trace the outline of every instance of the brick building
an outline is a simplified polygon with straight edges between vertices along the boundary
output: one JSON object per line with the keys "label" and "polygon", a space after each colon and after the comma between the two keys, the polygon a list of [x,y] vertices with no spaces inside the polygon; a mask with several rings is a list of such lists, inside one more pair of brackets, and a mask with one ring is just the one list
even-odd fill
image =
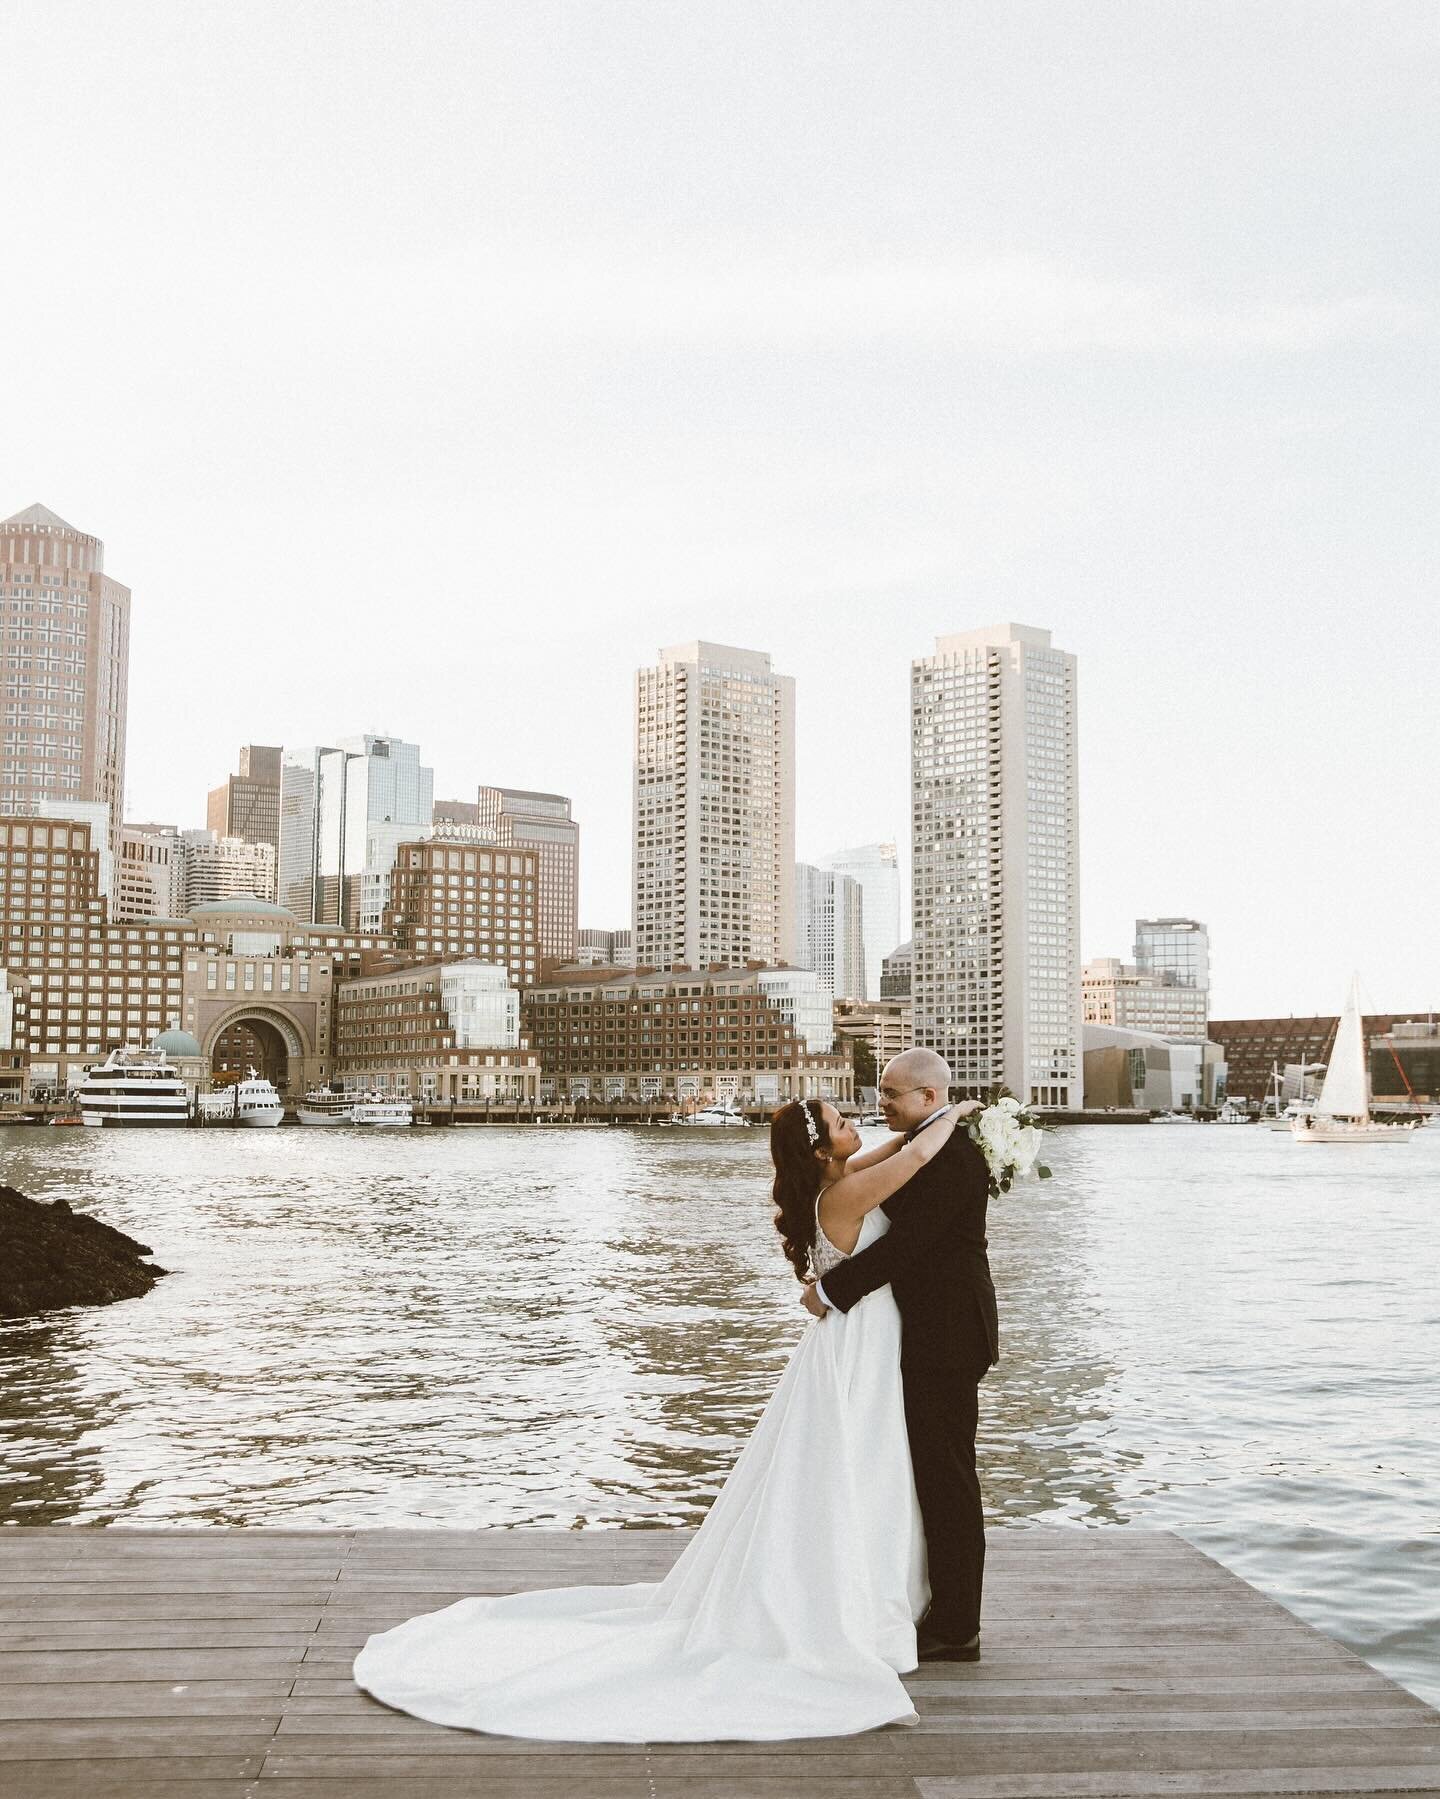
{"label": "brick building", "polygon": [[762,990],[760,969],[658,972],[576,967],[522,993],[522,1023],[542,1068],[542,1095],[558,1098],[727,1098],[766,1106],[801,1097],[853,1098],[853,1069],[847,1055],[809,1053],[801,1033]]}

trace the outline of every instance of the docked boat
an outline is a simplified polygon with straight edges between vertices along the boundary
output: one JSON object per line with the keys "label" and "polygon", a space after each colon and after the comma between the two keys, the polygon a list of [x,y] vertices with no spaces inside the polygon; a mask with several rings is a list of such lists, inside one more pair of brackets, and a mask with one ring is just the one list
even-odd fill
{"label": "docked boat", "polygon": [[190,1093],[177,1068],[161,1050],[123,1048],[112,1051],[105,1061],[90,1068],[75,1094],[84,1127],[185,1126],[190,1120]]}
{"label": "docked boat", "polygon": [[352,1123],[351,1113],[356,1097],[336,1082],[327,1087],[313,1088],[307,1091],[297,1110],[298,1123],[306,1126],[345,1125]]}
{"label": "docked boat", "polygon": [[413,1123],[413,1104],[409,1097],[356,1092],[333,1082],[329,1087],[310,1089],[296,1111],[301,1125],[357,1125],[371,1127],[407,1126]]}
{"label": "docked boat", "polygon": [[373,1093],[355,1098],[351,1108],[351,1122],[357,1126],[376,1127],[410,1126],[413,1122],[414,1108],[410,1097],[382,1095]]}
{"label": "docked boat", "polygon": [[283,1120],[284,1108],[276,1088],[268,1079],[260,1076],[254,1068],[249,1068],[245,1079],[199,1098],[201,1116],[209,1123],[229,1123],[250,1127],[278,1126]]}
{"label": "docked boat", "polygon": [[749,1128],[749,1122],[738,1109],[728,1103],[714,1103],[690,1113],[677,1113],[671,1122],[690,1127]]}
{"label": "docked boat", "polygon": [[1353,977],[1339,1023],[1323,1086],[1311,1112],[1291,1122],[1293,1140],[1304,1143],[1374,1143],[1408,1141],[1415,1128],[1414,1121],[1388,1122],[1375,1119],[1370,1112],[1370,1086],[1366,1064],[1366,1049],[1357,976]]}
{"label": "docked boat", "polygon": [[1265,1120],[1266,1128],[1272,1131],[1289,1131],[1295,1120],[1309,1115],[1315,1104],[1314,1098],[1307,1092],[1309,1065],[1302,1065],[1300,1071],[1300,1094],[1287,1103],[1283,1102],[1283,1084],[1278,1065],[1272,1063],[1271,1090],[1265,1102],[1270,1114]]}

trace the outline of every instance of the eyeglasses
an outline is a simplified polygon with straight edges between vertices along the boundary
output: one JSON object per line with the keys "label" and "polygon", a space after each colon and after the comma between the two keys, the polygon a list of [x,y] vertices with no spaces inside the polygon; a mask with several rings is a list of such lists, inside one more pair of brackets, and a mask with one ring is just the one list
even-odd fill
{"label": "eyeglasses", "polygon": [[878,1089],[878,1095],[881,1100],[893,1100],[912,1092],[924,1090],[923,1087],[901,1090],[895,1090],[883,1086]]}

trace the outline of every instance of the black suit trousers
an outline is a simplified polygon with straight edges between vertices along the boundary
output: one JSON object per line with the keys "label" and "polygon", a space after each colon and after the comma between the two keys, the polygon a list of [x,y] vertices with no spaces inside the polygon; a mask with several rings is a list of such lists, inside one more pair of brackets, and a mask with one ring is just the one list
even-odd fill
{"label": "black suit trousers", "polygon": [[927,1631],[951,1642],[968,1642],[979,1631],[985,1552],[982,1499],[976,1466],[976,1435],[978,1420],[978,1384],[975,1376],[957,1369],[923,1365],[903,1366],[904,1407],[918,1501],[926,1540],[931,1597]]}

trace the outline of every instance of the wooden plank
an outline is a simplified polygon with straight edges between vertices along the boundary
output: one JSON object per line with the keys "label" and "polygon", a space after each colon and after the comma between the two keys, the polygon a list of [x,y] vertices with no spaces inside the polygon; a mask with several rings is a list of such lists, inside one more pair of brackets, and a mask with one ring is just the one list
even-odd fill
{"label": "wooden plank", "polygon": [[202,1754],[173,1760],[162,1777],[157,1777],[153,1757],[82,1760],[14,1762],[4,1765],[6,1799],[248,1799],[261,1773],[261,1756],[213,1756]]}
{"label": "wooden plank", "polygon": [[0,1722],[0,1791],[5,1781],[4,1765],[15,1761],[80,1760],[111,1758],[190,1758],[197,1754],[265,1757],[274,1739],[280,1715],[257,1713],[249,1718],[188,1716],[182,1721],[166,1718]]}
{"label": "wooden plank", "polygon": [[1094,1794],[1368,1792],[1378,1769],[1396,1790],[1440,1792],[1440,1716],[1180,1540],[1157,1533],[1052,1529],[997,1532],[988,1564],[984,1660],[976,1665],[929,1664],[910,1679],[920,1724],[840,1739],[772,1744],[550,1745],[443,1729],[390,1710],[355,1689],[349,1664],[369,1633],[477,1592],[660,1579],[687,1540],[680,1533],[406,1532],[126,1532],[61,1528],[0,1534],[0,1793],[31,1799],[181,1799],[182,1787],[208,1799],[436,1799],[436,1795],[568,1799],[746,1799],[1080,1799]]}
{"label": "wooden plank", "polygon": [[[182,1683],[160,1682],[68,1683],[0,1686],[0,1719],[88,1718],[160,1716],[171,1717],[247,1715],[297,1703],[290,1695],[293,1683],[287,1675],[260,1680],[240,1679]],[[317,1703],[340,1703],[334,1698]]]}

